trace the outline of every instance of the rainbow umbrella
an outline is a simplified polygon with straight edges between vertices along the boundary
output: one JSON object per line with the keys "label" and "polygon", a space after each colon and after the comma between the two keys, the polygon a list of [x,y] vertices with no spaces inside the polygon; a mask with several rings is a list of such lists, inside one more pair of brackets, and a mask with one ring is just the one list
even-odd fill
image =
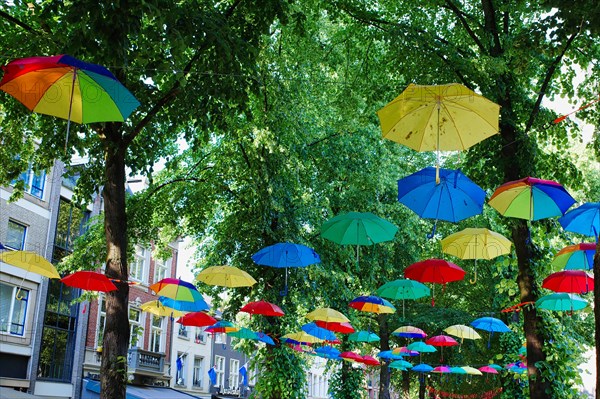
{"label": "rainbow umbrella", "polygon": [[355,309],[366,312],[370,312],[379,314],[386,313],[394,313],[396,309],[390,302],[382,298],[375,296],[360,296],[350,301],[349,306]]}
{"label": "rainbow umbrella", "polygon": [[600,238],[600,202],[591,202],[589,203],[585,203],[578,207],[566,213],[559,221],[563,228],[567,231],[573,232],[593,237]]}
{"label": "rainbow umbrella", "polygon": [[193,284],[180,279],[172,278],[165,278],[151,285],[148,287],[158,295],[181,301],[186,301],[195,302],[203,299],[201,295]]}
{"label": "rainbow umbrella", "polygon": [[[165,306],[169,307],[173,309],[185,312],[197,312],[204,311],[210,309],[210,307],[201,296],[194,301],[187,301],[177,300],[163,296],[159,296],[159,301]],[[198,295],[193,294],[194,296]]]}
{"label": "rainbow umbrella", "polygon": [[157,300],[154,300],[141,304],[140,309],[145,312],[146,312],[162,317],[166,316],[171,317],[179,317],[184,315],[184,312],[178,311],[171,308],[167,307],[162,304]]}
{"label": "rainbow umbrella", "polygon": [[392,353],[401,355],[402,356],[407,356],[412,357],[421,355],[419,353],[419,352],[411,350],[410,350],[406,347],[401,347],[397,348],[392,349]]}
{"label": "rainbow umbrella", "polygon": [[67,55],[57,55],[16,59],[3,67],[4,75],[0,84],[0,89],[13,96],[31,111],[58,117],[67,120],[67,138],[65,148],[68,142],[70,122],[89,123],[114,121],[123,122],[140,103],[117,79],[112,73],[102,66],[84,62]]}
{"label": "rainbow umbrella", "polygon": [[221,320],[216,323],[210,327],[206,328],[205,332],[214,334],[219,333],[228,333],[232,332],[239,331],[239,328],[235,326],[232,322],[223,320]]}
{"label": "rainbow umbrella", "polygon": [[560,250],[555,256],[551,264],[552,266],[566,270],[593,270],[593,259],[596,249],[596,243],[579,243],[581,244],[570,245]]}
{"label": "rainbow umbrella", "polygon": [[498,187],[488,202],[488,204],[500,212],[504,216],[524,219],[529,220],[538,220],[557,216],[561,216],[576,202],[566,190],[557,182],[529,177],[518,180],[509,182]]}
{"label": "rainbow umbrella", "polygon": [[416,327],[410,326],[402,326],[393,331],[392,334],[399,337],[408,338],[419,338],[421,339],[427,337],[427,334],[422,330]]}

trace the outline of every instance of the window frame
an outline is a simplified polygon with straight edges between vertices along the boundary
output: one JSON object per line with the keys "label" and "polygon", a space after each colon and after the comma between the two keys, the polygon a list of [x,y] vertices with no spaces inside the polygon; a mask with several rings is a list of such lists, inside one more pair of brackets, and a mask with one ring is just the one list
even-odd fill
{"label": "window frame", "polygon": [[[192,379],[192,387],[196,388],[200,388],[202,389],[204,384],[203,373],[204,357],[200,356],[194,356],[193,372]],[[199,364],[199,366],[197,366],[197,361]]]}
{"label": "window frame", "polygon": [[[134,256],[134,260],[130,266],[129,275],[130,280],[141,282],[144,282],[146,272],[145,271],[147,262],[147,249],[141,246],[136,246]],[[135,265],[135,269],[131,267]],[[134,269],[136,272],[134,275]]]}
{"label": "window frame", "polygon": [[[0,330],[0,334],[5,335],[23,337],[25,333],[28,317],[29,298],[31,293],[30,289],[15,286],[1,281],[0,284],[12,289],[10,295],[11,295],[11,299],[8,316],[8,321],[6,324],[6,331]],[[22,321],[22,325],[14,322],[15,312],[15,307],[16,303],[15,300],[23,301],[24,305]],[[13,324],[22,327],[22,333],[13,332]],[[25,297],[23,294],[25,292]]]}
{"label": "window frame", "polygon": [[[9,219],[7,226],[7,233],[5,242],[2,244],[7,248],[15,250],[24,250],[27,237],[28,225],[20,222],[13,219]],[[9,232],[11,231],[10,226],[15,224],[15,226],[22,227],[23,231],[21,239],[20,247],[12,246],[9,240]]]}
{"label": "window frame", "polygon": [[230,358],[229,361],[229,389],[234,390],[238,390],[240,385],[239,382],[240,373],[239,375],[240,364],[240,360],[238,359]]}
{"label": "window frame", "polygon": [[[155,259],[154,266],[154,277],[153,282],[155,283],[165,278],[169,277],[169,269],[168,264],[170,259],[164,261],[159,259]],[[160,276],[162,273],[162,277]]]}
{"label": "window frame", "polygon": [[[164,334],[165,317],[161,316],[152,315],[151,324],[150,347],[150,351],[157,353],[164,353],[164,341],[163,337],[167,334]],[[155,323],[156,320],[159,320],[160,326],[156,326]],[[158,339],[158,350],[155,349],[157,342]]]}
{"label": "window frame", "polygon": [[225,357],[217,355],[215,355],[214,368],[216,375],[216,384],[213,384],[221,389],[225,389],[224,385],[225,381],[224,376],[225,378]]}

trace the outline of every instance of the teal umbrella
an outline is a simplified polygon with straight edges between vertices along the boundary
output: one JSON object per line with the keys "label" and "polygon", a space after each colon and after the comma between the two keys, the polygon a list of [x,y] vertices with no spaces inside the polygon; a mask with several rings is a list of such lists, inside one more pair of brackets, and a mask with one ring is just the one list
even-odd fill
{"label": "teal umbrella", "polygon": [[412,368],[413,366],[411,363],[404,360],[398,360],[391,362],[389,365],[390,368],[403,369],[405,370],[406,369]]}
{"label": "teal umbrella", "polygon": [[247,328],[241,327],[238,331],[227,332],[228,335],[234,337],[242,339],[247,339],[258,340],[257,334],[249,329]]}
{"label": "teal umbrella", "polygon": [[359,257],[358,249],[360,245],[372,245],[378,243],[392,240],[398,230],[397,226],[371,213],[349,212],[349,213],[338,215],[327,221],[321,226],[321,236],[340,245],[357,245],[357,264]]}
{"label": "teal umbrella", "polygon": [[434,346],[430,345],[427,344],[421,341],[417,341],[408,345],[407,346],[406,348],[410,350],[419,352],[420,353],[432,353],[437,351],[437,350]]}
{"label": "teal umbrella", "polygon": [[376,342],[380,340],[380,338],[377,334],[367,331],[359,331],[349,335],[348,337],[350,341],[361,342]]}
{"label": "teal umbrella", "polygon": [[588,305],[587,301],[577,295],[568,293],[553,293],[540,298],[536,302],[536,307],[539,309],[544,309],[554,311],[575,311],[583,309]]}
{"label": "teal umbrella", "polygon": [[377,289],[377,294],[382,297],[390,299],[401,299],[403,306],[403,319],[405,314],[404,301],[405,299],[414,300],[430,295],[430,289],[423,284],[417,281],[409,279],[399,279],[386,283]]}

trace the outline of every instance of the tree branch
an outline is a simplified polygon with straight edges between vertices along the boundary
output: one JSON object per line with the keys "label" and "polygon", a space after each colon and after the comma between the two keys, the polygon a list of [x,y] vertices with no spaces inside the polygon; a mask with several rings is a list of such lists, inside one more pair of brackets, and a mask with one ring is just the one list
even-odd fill
{"label": "tree branch", "polygon": [[42,32],[37,30],[29,25],[25,23],[5,12],[1,10],[0,11],[0,17],[1,17],[31,33],[40,34],[44,32]]}
{"label": "tree branch", "polygon": [[464,15],[464,13],[456,6],[452,0],[446,0],[446,8],[450,9],[459,20],[466,31],[470,37],[471,37],[482,53],[487,54],[487,52],[484,45],[470,26]]}
{"label": "tree branch", "polygon": [[491,50],[491,56],[497,56],[502,53],[502,48],[499,35],[498,30],[496,19],[495,10],[492,0],[483,0],[482,5],[484,14],[485,26],[486,31],[490,33],[492,37],[494,44]]}
{"label": "tree branch", "polygon": [[205,181],[207,180],[198,178],[192,177],[181,177],[183,178],[178,178],[170,180],[159,185],[155,187],[147,194],[146,199],[150,198],[159,191],[165,187],[166,187],[172,184],[182,182],[207,182]]}
{"label": "tree branch", "polygon": [[537,99],[531,113],[525,129],[525,135],[527,135],[531,128],[534,122],[535,118],[539,112],[541,103],[545,95],[551,80],[557,68],[560,63],[566,52],[569,48],[580,31],[579,29],[578,31],[571,34],[560,54],[555,58],[549,67],[547,71],[543,82],[540,88]]}

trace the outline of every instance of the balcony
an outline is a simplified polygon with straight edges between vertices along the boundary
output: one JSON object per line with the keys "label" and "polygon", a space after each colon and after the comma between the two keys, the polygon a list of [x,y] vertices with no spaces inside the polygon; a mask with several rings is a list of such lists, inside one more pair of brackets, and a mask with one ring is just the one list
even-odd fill
{"label": "balcony", "polygon": [[133,373],[148,375],[162,376],[164,373],[165,354],[147,351],[137,347],[128,349],[128,372]]}

